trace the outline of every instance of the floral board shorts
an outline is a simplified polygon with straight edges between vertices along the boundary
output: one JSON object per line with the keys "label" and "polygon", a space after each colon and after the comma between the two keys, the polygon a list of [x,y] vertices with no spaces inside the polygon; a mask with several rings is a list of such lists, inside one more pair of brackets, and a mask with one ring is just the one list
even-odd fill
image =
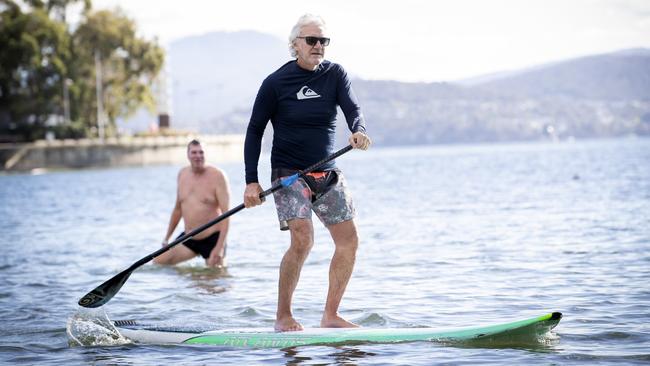
{"label": "floral board shorts", "polygon": [[[289,230],[288,221],[295,219],[310,219],[313,210],[324,225],[328,226],[353,219],[356,213],[351,196],[344,177],[340,170],[333,170],[329,171],[309,173],[298,179],[291,185],[273,193],[281,230]],[[274,185],[282,178],[295,174],[298,171],[286,169],[273,169],[271,178]]]}

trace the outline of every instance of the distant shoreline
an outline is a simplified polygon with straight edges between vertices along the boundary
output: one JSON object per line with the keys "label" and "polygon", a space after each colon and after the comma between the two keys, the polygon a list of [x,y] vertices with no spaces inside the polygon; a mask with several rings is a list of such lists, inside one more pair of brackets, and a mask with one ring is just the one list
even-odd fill
{"label": "distant shoreline", "polygon": [[137,166],[168,164],[181,164],[187,161],[186,154],[187,143],[193,139],[197,139],[201,141],[212,162],[242,161],[244,135],[190,135],[185,136],[127,137],[109,138],[102,141],[98,139],[62,140],[40,140],[32,143],[16,144],[0,144],[0,170],[6,172],[25,172],[43,170],[74,169],[94,167]]}

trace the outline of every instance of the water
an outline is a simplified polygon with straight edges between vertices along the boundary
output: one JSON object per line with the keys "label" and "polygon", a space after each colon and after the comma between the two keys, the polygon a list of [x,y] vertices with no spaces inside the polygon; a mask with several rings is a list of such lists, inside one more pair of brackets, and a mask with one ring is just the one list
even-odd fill
{"label": "water", "polygon": [[[278,231],[272,202],[234,215],[229,240],[230,265],[226,272],[204,269],[199,259],[175,268],[147,265],[136,271],[115,298],[97,312],[84,312],[75,304],[81,296],[132,263],[159,248],[173,204],[178,166],[56,172],[39,175],[0,175],[0,236],[4,250],[0,260],[0,361],[4,363],[47,364],[270,364],[533,364],[648,364],[650,353],[650,139],[628,139],[557,144],[515,144],[386,149],[350,152],[337,160],[348,179],[358,207],[358,225],[362,239],[355,271],[340,310],[344,316],[369,327],[460,326],[491,323],[561,311],[565,315],[550,341],[536,346],[501,348],[455,347],[429,343],[348,345],[246,350],[199,346],[131,345],[111,334],[97,334],[91,319],[134,319],[172,324],[212,325],[218,328],[273,326],[278,265],[288,242],[288,233]],[[324,304],[328,266],[333,247],[324,228],[317,223],[315,246],[305,266],[294,300],[296,316],[307,326],[318,326]],[[240,204],[243,191],[243,163],[222,165],[230,178],[233,206]],[[76,347],[64,329],[69,322],[76,330],[95,346]],[[263,157],[262,180],[268,182],[268,157]]]}

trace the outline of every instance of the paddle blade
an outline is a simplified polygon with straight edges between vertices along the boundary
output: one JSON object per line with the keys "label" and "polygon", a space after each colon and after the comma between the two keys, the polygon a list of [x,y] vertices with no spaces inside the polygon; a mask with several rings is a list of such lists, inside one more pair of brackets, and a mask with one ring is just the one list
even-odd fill
{"label": "paddle blade", "polygon": [[78,304],[83,307],[90,308],[96,308],[101,306],[110,301],[115,294],[119,291],[132,273],[132,269],[128,269],[121,272],[85,295],[79,300]]}

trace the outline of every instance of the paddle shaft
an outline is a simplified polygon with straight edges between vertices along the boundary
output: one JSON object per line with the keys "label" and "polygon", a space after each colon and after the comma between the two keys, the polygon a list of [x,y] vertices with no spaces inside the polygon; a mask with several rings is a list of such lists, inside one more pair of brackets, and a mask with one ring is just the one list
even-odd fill
{"label": "paddle shaft", "polygon": [[[139,260],[127,268],[99,286],[79,300],[79,305],[86,307],[97,307],[102,305],[109,301],[119,290],[134,270],[147,263],[156,257],[172,248],[189,240],[206,229],[224,220],[245,208],[243,203],[226,212],[214,219],[200,226],[181,236],[172,242]],[[299,177],[314,171],[326,163],[353,149],[352,145],[348,145],[322,160],[303,170],[287,178],[278,182],[270,188],[260,193],[259,197],[261,199],[284,187],[289,185]]]}

